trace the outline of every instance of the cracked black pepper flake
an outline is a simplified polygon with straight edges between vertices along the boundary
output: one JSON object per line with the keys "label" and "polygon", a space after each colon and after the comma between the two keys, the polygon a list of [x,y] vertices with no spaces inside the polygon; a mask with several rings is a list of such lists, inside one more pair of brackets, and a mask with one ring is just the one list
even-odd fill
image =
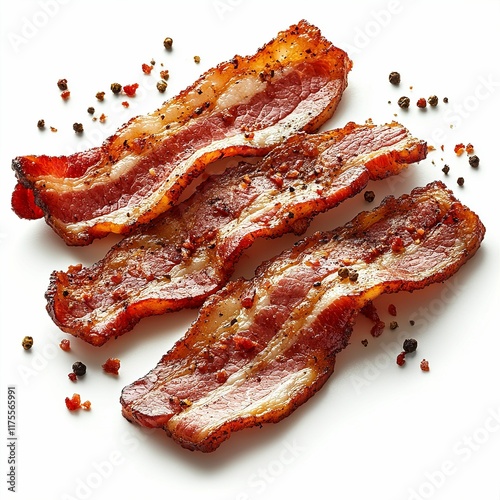
{"label": "cracked black pepper flake", "polygon": [[74,129],[75,133],[79,133],[79,134],[83,133],[84,129],[82,124],[80,123],[76,123],[76,121],[73,125],[73,131]]}
{"label": "cracked black pepper flake", "polygon": [[115,94],[119,94],[120,93],[122,89],[122,85],[118,83],[114,82],[116,83],[112,83],[110,86],[111,91]]}
{"label": "cracked black pepper flake", "polygon": [[411,353],[416,351],[418,344],[417,340],[411,338],[409,339],[405,339],[403,343],[403,350],[407,353]]}
{"label": "cracked black pepper flake", "polygon": [[364,197],[365,201],[369,202],[369,203],[373,202],[375,198],[375,194],[374,192],[370,190],[371,191],[365,191],[364,193]]}
{"label": "cracked black pepper flake", "polygon": [[471,167],[476,168],[480,165],[479,164],[480,161],[477,155],[473,155],[469,157],[469,160],[468,160]]}
{"label": "cracked black pepper flake", "polygon": [[391,72],[389,75],[389,82],[394,85],[399,85],[400,81],[400,73],[398,72]]}
{"label": "cracked black pepper flake", "polygon": [[438,97],[435,95],[433,95],[429,97],[427,101],[428,102],[430,106],[434,107],[437,106],[438,102]]}
{"label": "cracked black pepper flake", "polygon": [[403,96],[398,99],[398,106],[402,108],[408,108],[410,104],[410,100],[407,96]]}
{"label": "cracked black pepper flake", "polygon": [[45,127],[45,121],[43,119],[39,119],[37,123],[37,127],[40,129],[44,129]]}

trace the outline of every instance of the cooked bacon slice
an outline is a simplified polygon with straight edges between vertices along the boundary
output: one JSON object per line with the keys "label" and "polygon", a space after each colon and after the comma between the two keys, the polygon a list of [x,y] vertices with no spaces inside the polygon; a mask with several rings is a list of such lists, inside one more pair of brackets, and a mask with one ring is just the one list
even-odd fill
{"label": "cooked bacon slice", "polygon": [[205,181],[190,198],[155,220],[147,228],[131,234],[110,250],[104,259],[89,268],[74,265],[66,272],[53,272],[47,294],[49,314],[60,328],[94,345],[99,345],[131,329],[142,317],[201,305],[205,299],[228,281],[241,254],[258,237],[275,237],[290,232],[301,233],[306,229],[311,218],[361,191],[369,181],[399,173],[407,164],[423,159],[426,154],[426,143],[412,137],[404,127],[396,123],[380,126],[350,124],[343,128],[315,135],[301,133],[291,137],[256,165],[243,163]]}
{"label": "cooked bacon slice", "polygon": [[[283,419],[321,388],[333,371],[337,353],[347,346],[356,315],[365,305],[382,293],[392,293],[401,290],[412,291],[444,280],[457,271],[479,248],[485,230],[478,217],[458,201],[442,183],[436,182],[398,198],[388,197],[372,212],[363,212],[342,228],[329,232],[316,234],[259,267],[253,279],[235,281],[208,299],[189,330],[146,376],[124,388],[121,399],[124,417],[143,426],[162,428],[184,447],[205,452],[213,451],[236,430]],[[342,278],[337,271],[344,266],[357,273],[357,279]]]}
{"label": "cooked bacon slice", "polygon": [[300,130],[315,131],[333,114],[347,85],[347,76],[352,64],[346,53],[326,40],[316,27],[302,21],[276,37],[251,57],[237,56],[207,72],[191,86],[153,113],[132,119],[99,147],[66,157],[24,156],[12,160],[20,184],[12,200],[14,209],[20,217],[38,217],[35,211],[25,209],[22,200],[31,199],[28,195],[20,195],[21,189],[32,191],[37,204],[43,210],[46,220],[68,245],[84,245],[111,232],[125,234],[138,225],[151,220],[174,205],[185,188],[211,162],[220,158],[237,155],[263,155],[285,138]]}

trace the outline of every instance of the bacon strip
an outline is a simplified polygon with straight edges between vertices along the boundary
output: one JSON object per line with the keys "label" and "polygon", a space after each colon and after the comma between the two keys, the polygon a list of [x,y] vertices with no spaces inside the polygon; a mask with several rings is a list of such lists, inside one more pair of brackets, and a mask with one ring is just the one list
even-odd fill
{"label": "bacon strip", "polygon": [[99,147],[66,157],[24,156],[13,159],[13,166],[21,186],[16,188],[12,198],[13,208],[20,217],[36,217],[40,214],[30,206],[27,210],[23,202],[32,198],[21,190],[32,191],[37,205],[43,210],[47,222],[70,245],[84,245],[111,232],[125,234],[140,224],[148,222],[174,205],[185,188],[211,162],[220,158],[237,155],[263,155],[285,138],[300,130],[314,132],[333,114],[347,85],[347,76],[352,64],[346,53],[327,41],[315,27],[302,20],[276,37],[251,57],[237,56],[202,75],[198,81],[153,113],[132,119]]}
{"label": "bacon strip", "polygon": [[243,163],[205,181],[190,198],[155,220],[148,227],[130,235],[110,250],[104,259],[89,268],[74,265],[66,272],[54,272],[46,295],[49,314],[60,328],[94,345],[101,345],[110,339],[130,330],[143,317],[201,305],[205,299],[228,281],[241,254],[258,237],[273,238],[289,232],[302,233],[314,215],[329,209],[362,190],[370,180],[380,179],[400,172],[407,164],[426,158],[426,143],[412,137],[406,129],[397,123],[380,126],[349,123],[346,127],[315,135],[301,133],[290,138],[256,165]]}
{"label": "bacon strip", "polygon": [[[344,227],[331,232],[315,234],[281,255],[261,265],[252,280],[236,280],[208,299],[189,330],[146,376],[124,388],[121,399],[125,418],[144,426],[162,428],[182,446],[194,450],[213,451],[236,430],[282,419],[319,390],[333,372],[336,354],[347,346],[356,314],[368,303],[382,293],[393,293],[401,290],[412,291],[444,280],[457,271],[479,248],[485,229],[477,216],[459,202],[441,182],[436,182],[396,199],[389,196],[376,210],[361,213]],[[357,280],[340,277],[338,270],[345,266],[357,273]]]}

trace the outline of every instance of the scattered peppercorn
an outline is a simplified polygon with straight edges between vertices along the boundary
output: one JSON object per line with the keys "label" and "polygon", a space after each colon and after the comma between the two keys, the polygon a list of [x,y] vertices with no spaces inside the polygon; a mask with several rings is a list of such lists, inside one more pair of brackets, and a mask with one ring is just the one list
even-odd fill
{"label": "scattered peppercorn", "polygon": [[164,40],[163,44],[166,50],[171,50],[173,45],[173,39],[170,37],[166,37]]}
{"label": "scattered peppercorn", "polygon": [[469,157],[469,160],[468,160],[471,167],[476,168],[480,165],[479,164],[480,161],[477,155],[473,155]]}
{"label": "scattered peppercorn", "polygon": [[423,359],[420,364],[420,367],[422,371],[428,372],[430,370],[428,361],[425,359]]}
{"label": "scattered peppercorn", "polygon": [[74,372],[70,372],[68,375],[68,377],[72,382],[76,382],[77,381],[77,377],[75,373]]}
{"label": "scattered peppercorn", "polygon": [[357,271],[353,269],[350,269],[348,275],[350,281],[355,282],[357,281],[358,277],[359,276]]}
{"label": "scattered peppercorn", "polygon": [[116,83],[112,83],[110,86],[111,91],[115,94],[119,94],[121,92],[122,88],[121,84],[114,82]]}
{"label": "scattered peppercorn", "polygon": [[343,278],[347,278],[349,275],[349,271],[347,267],[341,267],[338,269],[338,273],[339,277]]}
{"label": "scattered peppercorn", "polygon": [[415,352],[417,348],[418,344],[418,343],[415,339],[411,338],[409,339],[405,339],[403,343],[403,348],[404,352],[409,353]]}
{"label": "scattered peppercorn", "polygon": [[465,148],[466,151],[469,155],[473,153],[474,149],[474,146],[470,143],[468,143]]}
{"label": "scattered peppercorn", "polygon": [[364,347],[367,347],[368,343],[368,340],[367,339],[363,339],[361,342]]}
{"label": "scattered peppercorn", "polygon": [[105,92],[101,91],[96,93],[96,97],[98,101],[102,101],[104,100]]}
{"label": "scattered peppercorn", "polygon": [[123,101],[122,104],[123,107],[128,108],[129,106],[129,102],[127,101]]}
{"label": "scattered peppercorn", "polygon": [[429,105],[433,107],[437,106],[438,102],[438,97],[435,95],[433,95],[429,97],[427,101],[428,101]]}
{"label": "scattered peppercorn", "polygon": [[160,77],[165,81],[169,79],[169,70],[161,70],[160,73]]}
{"label": "scattered peppercorn", "polygon": [[75,132],[76,133],[83,133],[83,125],[80,123],[76,123],[76,121],[73,125],[73,129]]}
{"label": "scattered peppercorn", "polygon": [[99,120],[102,124],[103,123],[106,121],[107,116],[103,113],[102,113],[99,118]]}
{"label": "scattered peppercorn", "polygon": [[104,364],[102,366],[104,372],[109,373],[117,376],[120,368],[120,360],[117,358],[108,358]]}
{"label": "scattered peppercorn", "polygon": [[390,325],[390,329],[393,330],[397,329],[398,327],[399,326],[397,321],[391,321],[389,327]]}
{"label": "scattered peppercorn", "polygon": [[92,115],[95,113],[95,108],[93,107],[88,107],[87,110],[88,113]]}
{"label": "scattered peppercorn", "polygon": [[158,91],[162,93],[166,92],[167,86],[166,82],[162,81],[158,82],[157,82],[156,86]]}
{"label": "scattered peppercorn", "polygon": [[364,197],[365,201],[369,202],[369,203],[373,202],[375,198],[375,194],[374,192],[370,190],[371,191],[365,191],[364,193]]}
{"label": "scattered peppercorn", "polygon": [[388,309],[389,314],[392,316],[396,316],[397,314],[396,306],[393,304],[389,304]]}
{"label": "scattered peppercorn", "polygon": [[64,100],[68,100],[70,96],[70,91],[68,90],[66,90],[61,93],[61,98]]}
{"label": "scattered peppercorn", "polygon": [[446,176],[449,173],[450,169],[450,168],[446,163],[442,169],[443,173],[445,173]]}
{"label": "scattered peppercorn", "polygon": [[444,103],[448,103],[449,101],[447,97],[444,97],[443,100]]}
{"label": "scattered peppercorn", "polygon": [[397,355],[396,362],[398,366],[403,366],[405,363],[405,358],[406,354],[405,351],[403,351]]}
{"label": "scattered peppercorn", "polygon": [[67,90],[68,88],[67,79],[59,79],[57,83],[58,88],[62,91]]}
{"label": "scattered peppercorn", "polygon": [[40,129],[44,129],[45,127],[45,121],[43,119],[39,119],[37,123],[37,127]]}
{"label": "scattered peppercorn", "polygon": [[422,108],[426,108],[427,102],[425,99],[426,98],[419,98],[417,101],[417,107]]}
{"label": "scattered peppercorn", "polygon": [[29,336],[25,336],[22,341],[22,347],[26,350],[28,350],[32,348],[33,344],[33,337]]}
{"label": "scattered peppercorn", "polygon": [[464,177],[460,177],[457,179],[457,183],[459,186],[463,186],[464,184]]}
{"label": "scattered peppercorn", "polygon": [[404,108],[408,108],[410,104],[410,100],[408,97],[404,96],[403,96],[398,99],[398,103],[399,107]]}
{"label": "scattered peppercorn", "polygon": [[59,346],[62,350],[67,352],[70,351],[71,348],[70,344],[70,340],[66,339],[62,339],[59,345]]}
{"label": "scattered peppercorn", "polygon": [[196,55],[195,55],[193,59],[194,59],[194,62],[198,64],[198,62],[199,64],[201,60],[200,56]]}
{"label": "scattered peppercorn", "polygon": [[411,326],[414,326],[415,325],[415,321],[414,320],[410,320],[409,322]]}
{"label": "scattered peppercorn", "polygon": [[400,76],[399,72],[391,72],[389,75],[389,82],[394,85],[399,85],[400,81]]}
{"label": "scattered peppercorn", "polygon": [[83,376],[86,374],[86,370],[87,368],[85,364],[79,361],[77,361],[72,365],[72,369],[76,376]]}

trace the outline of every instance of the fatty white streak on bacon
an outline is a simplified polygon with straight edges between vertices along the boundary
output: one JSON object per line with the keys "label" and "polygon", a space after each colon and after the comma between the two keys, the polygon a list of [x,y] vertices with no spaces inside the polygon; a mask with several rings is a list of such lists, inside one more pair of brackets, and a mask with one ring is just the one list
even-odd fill
{"label": "fatty white streak on bacon", "polygon": [[[181,445],[192,450],[213,451],[236,430],[283,419],[321,388],[333,371],[336,355],[347,346],[356,314],[380,294],[416,290],[444,280],[456,272],[477,251],[484,236],[485,229],[477,215],[461,204],[441,182],[434,182],[398,199],[389,196],[376,210],[362,213],[339,230],[314,235],[283,254],[261,265],[252,280],[237,280],[207,300],[190,329],[146,376],[124,388],[121,399],[124,417],[143,426],[162,428]],[[338,269],[345,266],[358,273],[357,281],[340,277]]]}
{"label": "fatty white streak on bacon", "polygon": [[131,329],[143,317],[201,305],[205,299],[228,281],[241,254],[258,237],[274,238],[288,232],[302,233],[316,214],[328,210],[361,191],[369,181],[397,174],[409,165],[426,157],[426,143],[413,137],[398,123],[378,126],[349,123],[344,128],[313,135],[302,133],[293,136],[269,153],[265,159],[256,164],[243,163],[205,181],[190,198],[154,221],[149,226],[131,234],[110,250],[104,259],[90,267],[72,266],[65,272],[54,272],[46,295],[49,314],[60,328],[94,345],[99,345]]}

